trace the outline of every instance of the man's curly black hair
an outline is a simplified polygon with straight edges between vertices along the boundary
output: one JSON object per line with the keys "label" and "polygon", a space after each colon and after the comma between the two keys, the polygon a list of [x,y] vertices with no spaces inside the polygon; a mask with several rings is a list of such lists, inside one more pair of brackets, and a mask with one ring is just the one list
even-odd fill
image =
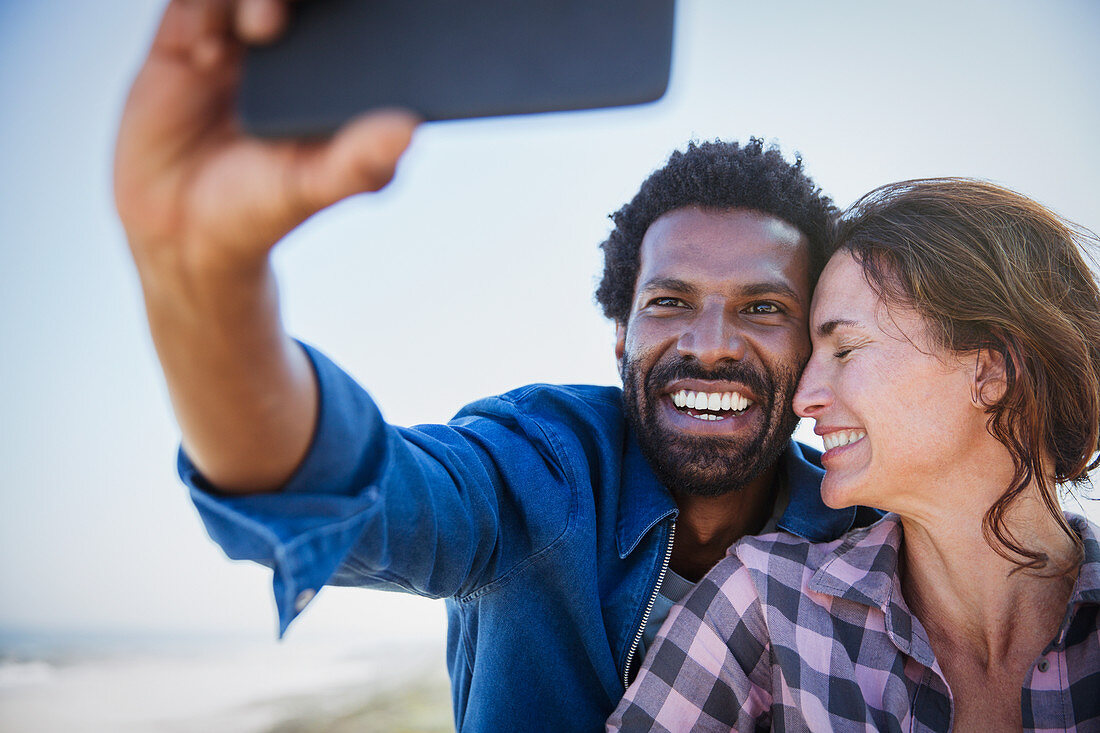
{"label": "man's curly black hair", "polygon": [[706,210],[749,209],[772,215],[793,225],[808,238],[810,251],[811,283],[815,283],[824,263],[826,246],[831,228],[838,214],[837,209],[804,172],[801,157],[792,164],[785,160],[778,148],[754,137],[745,145],[721,141],[690,143],[685,151],[674,151],[665,166],[652,173],[632,200],[611,216],[616,227],[601,245],[605,258],[603,278],[596,292],[596,298],[606,316],[625,325],[631,309],[640,262],[640,243],[650,225],[663,214],[684,207],[695,206]]}

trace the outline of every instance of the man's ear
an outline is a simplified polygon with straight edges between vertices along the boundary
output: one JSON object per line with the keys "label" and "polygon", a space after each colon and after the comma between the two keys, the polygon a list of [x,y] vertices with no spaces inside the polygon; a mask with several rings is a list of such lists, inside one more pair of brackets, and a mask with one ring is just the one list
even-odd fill
{"label": "man's ear", "polygon": [[971,398],[975,406],[982,408],[995,404],[1003,397],[1007,389],[1007,373],[1005,355],[1000,351],[988,348],[981,348],[977,352],[971,386]]}
{"label": "man's ear", "polygon": [[621,322],[616,322],[616,337],[615,352],[618,369],[621,378],[624,372],[625,341],[626,337],[626,324]]}

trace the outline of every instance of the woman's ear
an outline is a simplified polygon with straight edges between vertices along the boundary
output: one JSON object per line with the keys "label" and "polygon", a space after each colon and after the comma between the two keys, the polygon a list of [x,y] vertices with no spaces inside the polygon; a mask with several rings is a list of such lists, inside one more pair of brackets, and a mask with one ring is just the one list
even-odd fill
{"label": "woman's ear", "polygon": [[982,348],[977,351],[971,385],[971,399],[975,406],[983,409],[998,402],[1004,395],[1007,389],[1007,373],[1005,355],[1000,351],[989,348]]}

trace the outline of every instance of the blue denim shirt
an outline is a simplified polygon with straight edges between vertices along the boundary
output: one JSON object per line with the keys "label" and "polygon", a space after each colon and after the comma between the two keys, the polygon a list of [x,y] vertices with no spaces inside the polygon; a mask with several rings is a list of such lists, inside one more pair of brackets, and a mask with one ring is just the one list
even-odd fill
{"label": "blue denim shirt", "polygon": [[[241,497],[218,495],[181,452],[179,468],[210,534],[231,558],[253,560],[271,567],[282,632],[323,583],[399,590],[448,601],[448,657],[457,730],[599,731],[624,692],[623,671],[663,564],[677,508],[670,493],[655,477],[625,423],[620,389],[607,387],[533,385],[468,405],[448,424],[399,428],[386,424],[366,392],[323,355],[306,346],[316,372],[321,395],[318,427],[307,457],[281,493]],[[856,510],[829,510],[819,498],[820,469],[816,452],[792,441],[782,459],[791,498],[779,526],[811,540],[830,540],[853,526]]]}

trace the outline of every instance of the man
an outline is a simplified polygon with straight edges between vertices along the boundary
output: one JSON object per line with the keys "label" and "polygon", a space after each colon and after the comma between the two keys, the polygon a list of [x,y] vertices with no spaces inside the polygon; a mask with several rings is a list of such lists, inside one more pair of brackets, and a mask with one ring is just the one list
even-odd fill
{"label": "man", "polygon": [[327,141],[262,143],[239,134],[232,113],[241,42],[269,39],[279,31],[284,7],[274,0],[172,0],[128,101],[120,129],[116,163],[116,199],[144,288],[150,326],[183,434],[180,468],[211,534],[233,556],[271,565],[283,630],[324,582],[374,587],[448,598],[448,652],[457,728],[467,730],[594,730],[610,714],[668,606],[721,557],[733,539],[776,525],[814,539],[832,539],[856,522],[856,511],[831,512],[819,500],[816,455],[789,440],[795,421],[789,402],[809,350],[806,321],[821,245],[834,210],[800,168],[760,145],[704,144],[675,155],[616,216],[597,299],[617,325],[616,353],[625,388],[532,386],[472,404],[447,425],[404,429],[386,425],[365,392],[319,352],[294,342],[282,329],[268,252],[283,235],[315,211],[352,194],[387,184],[416,122],[393,111],[368,115]]}

